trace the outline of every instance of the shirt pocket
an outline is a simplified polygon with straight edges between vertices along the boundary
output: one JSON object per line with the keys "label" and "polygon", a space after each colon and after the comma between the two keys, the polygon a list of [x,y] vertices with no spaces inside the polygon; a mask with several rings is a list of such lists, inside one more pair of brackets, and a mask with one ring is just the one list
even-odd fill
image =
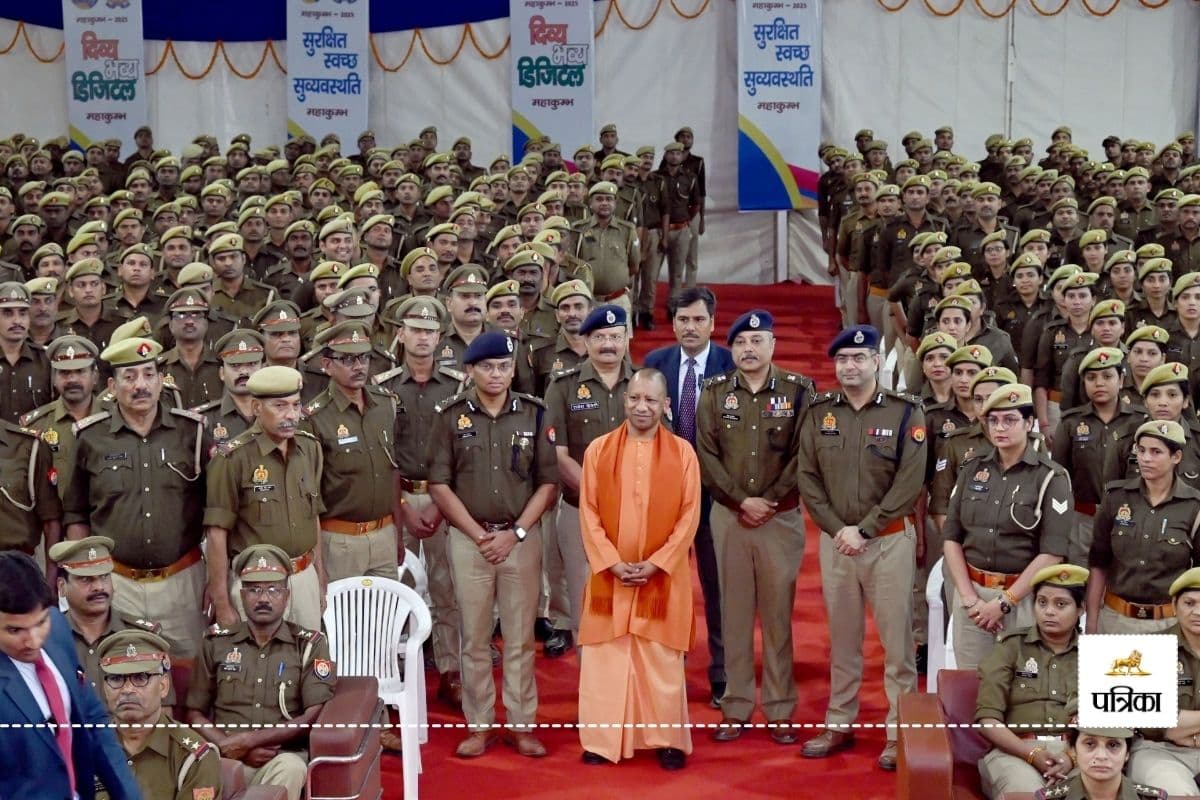
{"label": "shirt pocket", "polygon": [[278,520],[282,512],[283,504],[279,496],[281,492],[277,487],[263,492],[264,486],[246,485],[242,487],[242,507],[245,520],[250,523],[271,524]]}
{"label": "shirt pocket", "polygon": [[93,491],[101,495],[132,492],[134,479],[132,463],[128,457],[121,460],[108,461],[102,462],[95,476]]}
{"label": "shirt pocket", "polygon": [[787,452],[792,449],[792,430],[790,426],[776,425],[768,428],[767,433],[768,444],[771,449],[777,452]]}

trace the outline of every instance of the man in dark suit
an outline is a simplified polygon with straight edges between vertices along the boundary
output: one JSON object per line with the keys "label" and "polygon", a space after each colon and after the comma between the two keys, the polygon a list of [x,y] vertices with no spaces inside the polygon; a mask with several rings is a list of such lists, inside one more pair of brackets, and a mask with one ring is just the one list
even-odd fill
{"label": "man in dark suit", "polygon": [[[669,302],[669,310],[678,344],[653,350],[645,356],[644,366],[657,369],[665,375],[670,395],[670,405],[675,432],[696,447],[695,408],[704,379],[735,369],[731,351],[709,341],[714,330],[716,298],[707,287],[684,288]],[[704,600],[710,658],[708,673],[712,692],[712,706],[717,708],[726,686],[717,565],[709,519],[713,499],[705,490],[702,495],[701,515],[694,545]]]}
{"label": "man in dark suit", "polygon": [[0,723],[9,728],[0,736],[7,765],[0,773],[0,797],[55,800],[93,800],[98,778],[113,800],[136,800],[142,796],[112,728],[83,726],[111,722],[108,713],[88,684],[73,646],[69,624],[54,605],[46,582],[33,559],[17,551],[0,552]]}

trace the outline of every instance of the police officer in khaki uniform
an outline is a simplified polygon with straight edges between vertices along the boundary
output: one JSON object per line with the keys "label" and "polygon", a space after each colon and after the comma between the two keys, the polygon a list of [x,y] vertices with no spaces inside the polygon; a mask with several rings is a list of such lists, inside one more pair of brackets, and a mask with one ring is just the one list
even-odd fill
{"label": "police officer in khaki uniform", "polygon": [[579,329],[587,347],[588,359],[577,366],[552,373],[545,397],[549,427],[552,431],[562,488],[562,504],[556,521],[558,546],[566,578],[571,614],[571,632],[578,634],[586,583],[592,573],[584,548],[579,516],[579,488],[584,452],[592,441],[617,428],[624,420],[624,396],[633,371],[627,359],[626,312],[621,306],[611,304],[598,306],[591,311]]}
{"label": "police officer in khaki uniform", "polygon": [[1082,600],[1089,570],[1073,565],[1052,565],[1038,571],[1031,582],[1031,593],[1047,601],[1037,605],[1036,624],[1007,632],[979,666],[980,685],[976,701],[975,722],[987,726],[978,729],[992,747],[978,762],[985,796],[999,800],[1011,792],[1037,791],[1045,786],[1047,773],[1062,779],[1075,767],[1065,752],[1066,743],[1063,734],[1076,709],[1078,690],[1078,635],[1075,628],[1083,610]]}
{"label": "police officer in khaki uniform", "polygon": [[205,415],[206,429],[215,449],[249,428],[254,423],[253,400],[248,387],[249,378],[264,365],[265,340],[261,334],[251,329],[238,329],[227,334],[217,341],[214,351],[220,361],[219,376],[224,388],[220,396],[191,410]]}
{"label": "police officer in khaki uniform", "polygon": [[740,737],[756,706],[753,643],[755,616],[759,618],[764,644],[762,707],[771,728],[768,733],[777,744],[793,744],[798,736],[791,722],[796,702],[790,617],[797,575],[804,551],[804,532],[796,483],[796,444],[801,418],[809,403],[813,385],[806,376],[779,368],[771,362],[775,347],[774,320],[768,312],[756,309],[737,317],[727,336],[736,369],[706,379],[696,407],[696,443],[703,484],[712,495],[711,526],[719,579],[725,658],[726,689],[721,699],[722,723],[713,733],[714,741],[732,741]]}
{"label": "police officer in khaki uniform", "polygon": [[29,290],[22,283],[9,282],[0,284],[0,419],[15,424],[20,416],[50,401],[51,370],[44,348],[28,339],[30,298]]}
{"label": "police officer in khaki uniform", "polygon": [[300,428],[302,379],[299,373],[287,367],[270,366],[256,371],[246,384],[254,398],[255,424],[216,450],[209,469],[207,504],[203,516],[207,534],[208,581],[217,623],[226,627],[236,623],[239,615],[237,586],[229,587],[228,562],[252,544],[275,544],[292,559],[291,601],[286,612],[289,621],[318,629],[324,601],[325,578],[318,540],[318,517],[326,510],[320,494],[322,453],[316,438]]}
{"label": "police officer in khaki uniform", "polygon": [[538,520],[556,499],[558,476],[553,439],[540,400],[509,391],[514,374],[515,340],[500,332],[485,332],[472,341],[464,356],[474,387],[439,404],[429,447],[430,493],[451,526],[448,545],[455,592],[462,619],[463,709],[472,733],[457,746],[457,757],[478,758],[499,738],[494,726],[495,687],[489,650],[497,606],[505,639],[503,674],[508,740],[522,756],[544,757],[546,750],[529,730],[536,716],[537,696],[533,666],[533,624],[536,613],[542,550]]}
{"label": "police officer in khaki uniform", "polygon": [[434,660],[440,676],[437,697],[455,708],[461,708],[462,696],[460,669],[460,620],[447,551],[448,533],[445,518],[429,494],[429,448],[437,405],[460,392],[466,373],[434,362],[442,325],[448,317],[445,307],[435,298],[413,296],[395,309],[402,355],[400,366],[371,377],[372,382],[384,387],[398,399],[393,437],[395,469],[392,506],[393,516],[403,522],[404,546],[415,554],[423,554],[429,582],[430,610],[434,627],[431,635]]}
{"label": "police officer in khaki uniform", "polygon": [[169,328],[176,345],[162,355],[160,365],[164,375],[164,382],[178,391],[183,405],[190,408],[204,403],[218,396],[221,392],[220,361],[207,342],[209,303],[200,289],[188,287],[177,290],[166,302],[166,313],[169,318]]}
{"label": "police officer in khaki uniform", "polygon": [[554,308],[558,331],[555,339],[537,339],[531,342],[531,356],[538,396],[544,395],[552,373],[580,365],[587,357],[586,342],[579,330],[591,310],[594,303],[592,293],[584,281],[576,279],[565,282],[554,288],[550,295],[550,304]]}
{"label": "police officer in khaki uniform", "polygon": [[368,382],[368,365],[372,346],[369,329],[360,321],[346,321],[317,333],[315,345],[320,351],[321,366],[330,377],[329,385],[318,397],[304,406],[305,427],[321,444],[324,465],[321,476],[321,493],[327,507],[320,520],[323,561],[328,580],[371,575],[396,579],[398,540],[393,514],[394,429],[397,403],[394,394]]}
{"label": "police officer in khaki uniform", "polygon": [[1088,632],[1123,634],[1158,633],[1171,625],[1175,614],[1168,591],[1171,579],[1200,561],[1200,543],[1194,535],[1200,524],[1200,492],[1179,478],[1176,473],[1186,442],[1185,430],[1178,422],[1151,420],[1140,425],[1132,438],[1140,475],[1107,484],[1098,513],[1089,556],[1092,575],[1088,595]]}
{"label": "police officer in khaki uniform", "polygon": [[99,351],[91,341],[82,337],[67,335],[53,341],[46,347],[52,370],[52,380],[58,398],[21,417],[20,424],[38,432],[44,447],[50,451],[60,494],[65,490],[67,476],[74,462],[74,441],[73,424],[92,414],[98,373],[96,362]]}
{"label": "police officer in khaki uniform", "polygon": [[[847,728],[857,717],[866,606],[869,602],[885,652],[885,689],[889,702],[887,742],[876,763],[882,770],[896,769],[896,729],[899,695],[916,687],[915,653],[911,621],[916,535],[911,515],[922,483],[926,461],[926,430],[923,412],[917,399],[888,391],[878,385],[880,332],[870,326],[853,326],[834,339],[827,353],[834,359],[840,391],[820,396],[806,413],[800,437],[798,461],[799,485],[807,510],[824,534],[819,538],[822,585],[831,624],[831,687],[823,731],[804,744],[803,756],[817,759],[852,745],[854,736]],[[847,482],[846,475],[857,475],[857,481]]]}
{"label": "police officer in khaki uniform", "polygon": [[[289,800],[299,800],[304,788],[307,769],[306,735],[336,688],[336,668],[330,657],[328,643],[320,632],[285,620],[284,608],[288,605],[294,559],[273,544],[248,545],[233,562],[233,571],[238,577],[247,618],[227,628],[215,628],[206,636],[187,696],[188,721],[220,749],[222,757],[241,761],[250,785],[277,785],[286,787]],[[293,388],[292,401],[299,407],[298,393]]]}
{"label": "police officer in khaki uniform", "polygon": [[107,385],[116,398],[110,407],[75,423],[76,457],[63,495],[64,517],[68,538],[77,539],[96,533],[114,540],[114,608],[133,617],[160,621],[165,636],[176,645],[179,657],[190,658],[196,654],[205,624],[202,616],[205,573],[200,546],[203,531],[200,520],[204,502],[203,456],[207,452],[202,415],[171,406],[162,399],[163,377],[156,363],[162,346],[151,340],[135,336],[109,346],[100,356],[113,369]]}
{"label": "police officer in khaki uniform", "polygon": [[274,299],[274,289],[251,279],[246,271],[246,252],[243,238],[235,233],[221,235],[208,246],[208,256],[216,277],[210,304],[215,308],[236,319],[248,319]]}
{"label": "police officer in khaki uniform", "polygon": [[945,566],[954,588],[951,618],[956,659],[961,668],[975,668],[991,650],[1000,631],[1032,625],[1032,578],[1041,569],[1061,562],[1066,557],[1074,528],[1073,499],[1068,473],[1028,442],[1033,423],[1032,391],[1026,385],[1012,384],[995,389],[980,411],[992,445],[961,465],[943,529]]}
{"label": "police officer in khaki uniform", "polygon": [[[214,800],[222,795],[221,752],[197,732],[175,721],[166,710],[171,692],[171,664],[169,643],[153,633],[139,630],[127,630],[115,633],[103,641],[98,650],[98,664],[103,676],[103,696],[116,724],[116,734],[129,759],[129,765],[145,797],[179,800]],[[97,794],[97,798],[107,798],[107,792]]]}
{"label": "police officer in khaki uniform", "polygon": [[1177,682],[1179,718],[1170,739],[1162,729],[1141,729],[1142,737],[1134,744],[1127,769],[1128,776],[1135,782],[1152,782],[1172,796],[1194,795],[1200,792],[1195,775],[1200,774],[1200,694],[1197,690],[1197,683],[1200,679],[1200,567],[1193,567],[1180,574],[1169,587],[1168,593],[1172,599],[1175,623],[1162,632],[1176,636],[1178,644]]}
{"label": "police officer in khaki uniform", "polygon": [[[61,538],[62,507],[57,488],[59,481],[58,470],[53,466],[52,452],[37,430],[0,420],[0,550],[19,550],[29,555],[41,554]],[[53,574],[49,562],[45,560],[46,576],[53,583]]]}
{"label": "police officer in khaki uniform", "polygon": [[640,266],[640,247],[635,226],[615,217],[617,187],[610,182],[600,181],[589,190],[588,195],[592,216],[571,226],[575,244],[571,249],[572,254],[591,265],[593,274],[593,293],[598,302],[619,305],[625,310],[628,319],[633,315],[629,287]]}
{"label": "police officer in khaki uniform", "polygon": [[100,669],[100,646],[105,640],[118,632],[133,629],[157,634],[162,628],[156,622],[123,614],[112,609],[113,587],[111,577],[113,566],[111,553],[115,543],[105,536],[90,536],[82,539],[58,542],[48,550],[49,558],[58,565],[56,581],[59,597],[67,601],[67,610],[64,614],[71,628],[77,656],[91,685],[99,692],[103,674]]}

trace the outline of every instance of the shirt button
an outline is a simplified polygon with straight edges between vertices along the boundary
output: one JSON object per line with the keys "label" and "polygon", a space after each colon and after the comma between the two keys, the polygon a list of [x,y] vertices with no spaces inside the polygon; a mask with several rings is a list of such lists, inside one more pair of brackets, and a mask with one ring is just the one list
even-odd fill
{"label": "shirt button", "polygon": [[256,683],[262,684],[262,679],[261,677],[256,679]]}
{"label": "shirt button", "polygon": [[261,653],[259,657],[260,660],[264,660],[266,658],[266,654],[265,653]]}
{"label": "shirt button", "polygon": [[144,487],[144,492],[149,493],[150,491],[150,487]]}
{"label": "shirt button", "polygon": [[261,703],[255,703],[255,708],[261,708]]}
{"label": "shirt button", "polygon": [[149,518],[151,517],[151,513],[149,512],[147,512],[144,514],[145,518]]}
{"label": "shirt button", "polygon": [[143,468],[149,468],[149,464],[147,463],[143,463]]}
{"label": "shirt button", "polygon": [[1056,669],[1057,665],[1055,664],[1051,664],[1051,669]]}
{"label": "shirt button", "polygon": [[89,655],[91,655],[95,653],[95,650],[93,649],[89,649],[88,652]]}
{"label": "shirt button", "polygon": [[1051,690],[1051,694],[1053,695],[1057,695],[1057,691],[1055,690]]}

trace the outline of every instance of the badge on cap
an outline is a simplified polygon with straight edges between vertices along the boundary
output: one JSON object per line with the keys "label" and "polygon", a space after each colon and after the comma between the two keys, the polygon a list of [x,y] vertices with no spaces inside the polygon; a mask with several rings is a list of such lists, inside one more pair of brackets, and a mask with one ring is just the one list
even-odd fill
{"label": "badge on cap", "polygon": [[143,357],[147,356],[152,350],[152,345],[144,342],[138,345],[136,349],[137,356]]}
{"label": "badge on cap", "polygon": [[1169,427],[1165,422],[1158,426],[1159,432],[1164,435],[1168,435]]}
{"label": "badge on cap", "polygon": [[[351,337],[350,341],[353,343],[359,343],[360,339],[358,330],[354,330]],[[358,300],[361,302],[361,295]]]}
{"label": "badge on cap", "polygon": [[130,658],[135,657],[139,654],[136,647],[133,643],[127,646],[125,651],[125,655]]}
{"label": "badge on cap", "polygon": [[75,354],[76,352],[74,346],[68,346],[65,351],[65,360],[71,360],[75,358]]}
{"label": "badge on cap", "polygon": [[1178,362],[1174,362],[1171,367],[1173,374],[1178,375],[1181,373],[1181,364]]}
{"label": "badge on cap", "polygon": [[978,347],[973,347],[969,352],[970,356],[974,359],[978,359],[980,356],[980,351]]}
{"label": "badge on cap", "polygon": [[1008,402],[1013,403],[1017,402],[1019,399],[1019,394],[1014,391],[1009,394],[1008,398]]}
{"label": "badge on cap", "polygon": [[[506,348],[509,353],[513,353],[515,348],[514,347],[514,343],[512,338],[506,338]],[[611,312],[609,312],[609,313],[611,317]]]}
{"label": "badge on cap", "polygon": [[853,340],[855,344],[863,344],[865,340],[864,335],[862,331],[857,331],[854,336]]}
{"label": "badge on cap", "polygon": [[760,318],[756,314],[751,316],[748,323],[750,328],[755,329],[759,328],[761,324]]}
{"label": "badge on cap", "polygon": [[287,314],[286,309],[280,309],[278,317],[281,320],[285,320],[288,318]]}
{"label": "badge on cap", "polygon": [[[616,317],[613,311],[609,310],[611,311],[606,312],[606,322],[612,324],[616,322]],[[752,319],[752,326],[757,328],[757,326]]]}

